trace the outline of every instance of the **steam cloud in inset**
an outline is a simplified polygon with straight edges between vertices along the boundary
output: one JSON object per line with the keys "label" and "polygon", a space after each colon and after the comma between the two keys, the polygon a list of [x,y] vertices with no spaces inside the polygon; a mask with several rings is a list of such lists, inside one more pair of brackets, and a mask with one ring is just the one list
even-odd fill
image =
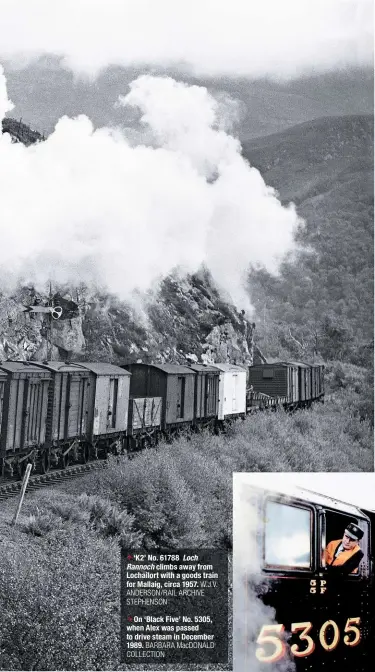
{"label": "steam cloud in inset", "polygon": [[289,658],[284,658],[276,663],[270,664],[261,663],[256,656],[256,651],[258,647],[257,640],[263,626],[277,623],[274,609],[263,604],[260,594],[262,591],[261,554],[258,538],[259,531],[262,527],[261,514],[251,496],[251,485],[242,480],[243,474],[233,474],[233,672],[262,672],[266,669],[270,672],[295,672],[296,668],[294,661]]}
{"label": "steam cloud in inset", "polygon": [[372,65],[373,49],[373,0],[179,0],[54,0],[3,0],[1,8],[0,37],[0,58],[28,58],[47,53],[61,55],[65,66],[94,77],[102,69],[110,65],[137,66],[151,65],[172,67],[202,75],[218,75],[287,78],[307,73],[325,71],[338,67]]}
{"label": "steam cloud in inset", "polygon": [[[293,246],[293,231],[298,221],[294,208],[282,207],[273,189],[266,186],[259,172],[248,164],[241,155],[240,143],[224,131],[226,106],[217,102],[204,87],[188,86],[166,77],[141,76],[130,85],[130,92],[117,103],[138,109],[144,130],[142,144],[117,129],[103,128],[95,131],[90,120],[84,116],[73,119],[63,117],[46,141],[29,147],[12,143],[9,134],[0,135],[0,262],[3,273],[2,280],[11,283],[22,280],[44,283],[48,281],[76,283],[80,281],[104,285],[122,298],[128,297],[134,289],[147,290],[176,266],[192,273],[205,263],[219,284],[240,304],[246,301],[242,280],[250,262],[260,262],[274,271],[279,257]],[[10,108],[2,75],[0,109],[3,114]]]}

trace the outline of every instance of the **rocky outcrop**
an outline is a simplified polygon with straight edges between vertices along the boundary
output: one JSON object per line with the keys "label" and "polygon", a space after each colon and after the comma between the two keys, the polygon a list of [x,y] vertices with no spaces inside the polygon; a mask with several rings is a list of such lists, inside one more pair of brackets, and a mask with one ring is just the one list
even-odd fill
{"label": "rocky outcrop", "polygon": [[55,297],[50,297],[36,292],[33,287],[21,287],[10,296],[0,295],[0,359],[29,360],[58,359],[72,358],[81,354],[85,347],[85,341],[82,330],[83,318],[78,309],[74,317],[68,317],[64,311],[58,319],[54,319],[48,309],[49,305],[59,305],[61,301],[57,302]]}
{"label": "rocky outcrop", "polygon": [[118,362],[128,361],[185,363],[189,361],[228,361],[239,364],[251,364],[253,357],[253,338],[254,326],[229,303],[224,301],[206,270],[201,273],[183,277],[169,277],[164,280],[157,292],[140,297],[136,306],[118,301],[115,297],[101,296],[90,297],[83,322],[83,330],[86,341],[85,356],[97,359]]}
{"label": "rocky outcrop", "polygon": [[[21,287],[10,296],[0,296],[0,359],[33,360],[49,359],[110,361],[116,363],[136,361],[185,363],[189,361],[208,362],[220,361],[241,364],[251,364],[253,359],[253,325],[229,303],[224,302],[208,273],[204,272],[182,278],[165,278],[156,294],[139,297],[137,302],[129,303],[119,301],[116,297],[94,292],[86,287],[81,287],[80,291],[63,288],[51,295],[44,295],[35,291],[33,287]],[[55,306],[54,318],[48,310],[48,306]]]}

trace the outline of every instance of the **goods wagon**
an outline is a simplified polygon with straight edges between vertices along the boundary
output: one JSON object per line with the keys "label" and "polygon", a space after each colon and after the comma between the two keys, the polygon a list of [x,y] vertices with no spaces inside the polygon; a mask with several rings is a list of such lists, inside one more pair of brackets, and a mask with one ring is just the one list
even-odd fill
{"label": "goods wagon", "polygon": [[[7,374],[4,370],[0,369],[0,437],[2,434],[2,423],[3,411],[4,399],[6,390]],[[0,444],[0,449],[1,447],[1,442]]]}
{"label": "goods wagon", "polygon": [[249,384],[252,385],[255,391],[263,393],[271,397],[283,397],[288,405],[298,405],[299,401],[299,369],[297,365],[291,363],[281,362],[256,365],[249,367]]}
{"label": "goods wagon", "polygon": [[128,448],[134,449],[140,448],[146,445],[154,445],[157,441],[162,422],[162,397],[130,397],[129,405],[128,426]]}
{"label": "goods wagon", "polygon": [[309,403],[307,395],[311,394],[313,399],[324,398],[324,367],[320,365],[309,366],[298,362],[278,362],[249,367],[249,390],[246,389],[246,369],[228,363],[211,365],[195,364],[187,366],[168,364],[131,364],[120,367],[105,363],[75,362],[8,362],[0,365],[0,474],[12,476],[17,472],[21,477],[28,461],[44,474],[52,466],[66,467],[69,463],[84,462],[139,447],[157,444],[160,432],[169,436],[181,428],[211,425],[217,430],[228,420],[246,416],[246,412],[283,405],[291,410],[302,403]]}
{"label": "goods wagon", "polygon": [[[256,639],[256,647],[249,648],[248,669],[266,670],[289,669],[288,660],[292,660],[295,672],[350,669],[357,672],[366,672],[369,668],[369,653],[374,634],[374,531],[375,513],[319,494],[300,489],[276,492],[250,485],[247,491],[247,510],[252,509],[252,520],[258,520],[257,534],[252,535],[247,551],[251,556],[242,594],[234,595],[234,604],[244,596],[246,604],[241,604],[245,631],[240,633],[245,642],[249,634]],[[361,552],[347,562],[333,563],[328,546],[334,542],[334,549],[339,546],[348,527],[360,531],[356,542]],[[239,534],[243,536],[243,523],[234,519],[234,538]],[[268,620],[269,607],[274,614],[274,623]],[[234,573],[239,558],[234,554]],[[257,617],[255,634],[252,621]],[[260,620],[258,615],[263,613],[265,618]]]}
{"label": "goods wagon", "polygon": [[195,364],[189,366],[195,373],[195,394],[194,417],[196,423],[200,423],[209,421],[218,416],[219,392],[219,385],[220,373],[218,369],[213,366],[207,365]]}
{"label": "goods wagon", "polygon": [[297,362],[293,361],[288,363],[298,368],[298,378],[299,400],[300,404],[303,405],[310,403],[311,399],[312,386],[311,377],[311,366],[301,362]]}
{"label": "goods wagon", "polygon": [[90,374],[89,370],[73,363],[53,362],[44,362],[37,365],[51,372],[51,380],[49,386],[48,405],[46,431],[46,443],[41,456],[41,473],[48,471],[51,461],[55,465],[67,466],[73,450],[76,459],[86,462],[89,458],[88,429]]}
{"label": "goods wagon", "polygon": [[246,413],[246,370],[238,366],[227,363],[215,363],[214,367],[219,370],[220,374],[219,379],[219,393],[218,418],[220,421],[238,416],[244,416]]}
{"label": "goods wagon", "polygon": [[87,419],[86,434],[91,445],[91,451],[95,457],[99,449],[105,455],[117,445],[119,449],[123,447],[127,431],[128,423],[129,392],[130,382],[130,373],[124,369],[114,365],[105,363],[94,363],[85,362],[76,364],[89,372],[88,415]]}
{"label": "goods wagon", "polygon": [[314,364],[311,367],[312,399],[317,399],[321,398],[324,394],[324,365]]}
{"label": "goods wagon", "polygon": [[194,419],[194,401],[195,373],[189,368],[181,365],[165,364],[154,365],[150,364],[133,363],[122,366],[131,372],[130,393],[131,398],[140,397],[162,397],[162,417],[161,426],[163,431],[181,426],[187,423],[191,424]]}
{"label": "goods wagon", "polygon": [[46,419],[47,413],[48,391],[51,375],[49,371],[42,369],[33,363],[8,361],[1,364],[0,373],[0,386],[3,391],[0,453],[1,463],[1,474],[6,472],[12,476],[15,470],[21,477],[25,469],[29,456],[33,454],[37,448],[45,443],[46,437]]}

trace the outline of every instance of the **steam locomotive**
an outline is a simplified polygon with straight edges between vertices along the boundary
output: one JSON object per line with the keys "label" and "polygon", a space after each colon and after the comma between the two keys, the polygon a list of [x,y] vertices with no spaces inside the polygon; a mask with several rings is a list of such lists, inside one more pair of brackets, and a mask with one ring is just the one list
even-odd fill
{"label": "steam locomotive", "polygon": [[[251,543],[254,561],[257,568],[256,576],[247,576],[253,588],[247,592],[247,622],[251,625],[252,614],[262,613],[262,608],[256,608],[256,601],[274,609],[274,618],[270,617],[270,610],[264,610],[264,623],[258,622],[254,632],[249,627],[245,637],[253,642],[247,669],[270,671],[294,669],[298,672],[351,669],[360,672],[371,668],[370,646],[374,635],[375,604],[374,600],[373,557],[375,538],[375,512],[358,508],[306,490],[298,490],[288,495],[264,490],[250,485],[249,490],[249,502],[258,522],[257,531]],[[360,545],[363,556],[358,568],[352,573],[335,573],[327,563],[325,550],[331,540],[341,540],[346,529],[350,523],[359,529]]]}
{"label": "steam locomotive", "polygon": [[99,458],[156,444],[161,436],[169,438],[185,429],[208,427],[216,429],[255,410],[282,405],[286,408],[309,405],[312,401],[324,399],[324,366],[282,362],[243,368],[229,363],[211,365],[193,364],[188,366],[168,364],[147,364],[135,363],[119,367],[108,363],[35,361],[0,361],[0,475],[4,477],[22,476],[29,462],[41,473],[46,473],[52,466],[63,468],[76,462],[84,463]]}

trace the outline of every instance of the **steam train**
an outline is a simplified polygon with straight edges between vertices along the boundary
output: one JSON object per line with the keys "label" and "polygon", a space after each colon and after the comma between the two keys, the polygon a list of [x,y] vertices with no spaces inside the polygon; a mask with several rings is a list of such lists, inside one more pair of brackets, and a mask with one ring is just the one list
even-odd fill
{"label": "steam train", "polygon": [[[351,669],[360,672],[372,669],[370,650],[373,643],[375,610],[374,577],[375,511],[360,509],[325,496],[299,489],[288,495],[251,486],[248,491],[250,504],[259,522],[256,534],[251,542],[252,564],[257,567],[255,576],[247,575],[247,583],[253,587],[244,593],[247,597],[247,633],[240,633],[251,642],[247,668],[259,671],[294,670],[298,672]],[[325,550],[330,541],[342,539],[347,527],[351,523],[360,529],[359,536],[363,535],[359,543],[363,556],[358,567],[350,573],[334,572],[327,564]],[[252,629],[252,615],[263,615]],[[236,540],[236,519],[233,532]],[[261,608],[259,601],[267,608]]]}
{"label": "steam train", "polygon": [[169,438],[187,428],[194,429],[205,427],[219,428],[236,418],[242,418],[254,410],[282,405],[286,408],[309,405],[312,401],[324,399],[324,366],[280,362],[244,368],[228,363],[211,365],[193,364],[188,366],[168,364],[147,364],[135,363],[119,367],[108,363],[35,361],[0,361],[0,475],[4,477],[22,476],[28,462],[41,473],[45,473],[52,467],[64,468],[76,462],[85,463],[99,458],[156,444],[161,436]]}

